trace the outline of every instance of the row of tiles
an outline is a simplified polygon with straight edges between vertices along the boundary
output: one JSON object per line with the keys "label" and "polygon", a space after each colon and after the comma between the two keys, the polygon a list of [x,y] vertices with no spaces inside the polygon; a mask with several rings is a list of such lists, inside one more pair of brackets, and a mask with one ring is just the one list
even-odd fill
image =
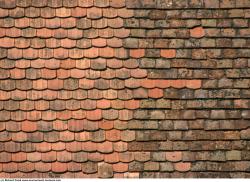
{"label": "row of tiles", "polygon": [[128,50],[124,48],[116,48],[106,47],[102,48],[92,47],[93,48],[83,49],[74,48],[72,49],[61,48],[51,49],[34,49],[30,48],[26,49],[20,49],[14,48],[8,49],[4,48],[0,49],[1,53],[1,58],[15,59],[38,59],[36,58],[49,59],[53,58],[60,59],[66,59],[70,58],[75,59],[92,58],[96,58],[100,57],[105,58],[117,58],[121,59],[136,58],[141,58],[145,57],[152,58],[165,58],[169,59],[174,58],[189,58],[194,60],[217,59],[226,58],[230,59],[241,58],[250,58],[250,53],[249,49],[239,49],[241,50],[234,49],[230,49],[226,48],[226,49],[221,48],[215,49],[180,49],[174,50],[176,49],[132,49]]}
{"label": "row of tiles", "polygon": [[[5,121],[0,123],[0,131],[18,132],[20,131],[27,132],[44,131],[48,132],[55,131],[67,131],[71,136],[73,133],[70,132],[85,132],[87,137],[91,131],[104,130],[110,130],[106,133],[119,133],[121,132],[116,130],[124,130],[128,129],[131,130],[136,130],[138,134],[141,134],[140,130],[145,131],[145,135],[148,135],[150,132],[146,130],[152,130],[153,133],[155,130],[166,131],[181,131],[192,130],[211,131],[224,130],[222,131],[242,130],[246,129],[250,127],[250,123],[246,120],[234,119],[217,120],[203,119],[199,119],[195,120],[164,120],[160,121],[150,120],[141,120],[119,121],[120,120],[110,121],[106,120],[96,121],[80,120],[82,121],[68,120],[69,121],[56,120],[52,122],[44,121],[30,121],[26,120],[21,122],[19,121]],[[79,134],[75,134],[76,139],[80,137],[76,137]],[[78,127],[74,127],[75,124]]]}
{"label": "row of tiles", "polygon": [[[198,130],[182,131],[166,131],[162,130],[160,131],[152,130],[154,131],[147,130],[142,131],[124,130],[123,131],[117,130],[110,130],[106,131],[102,130],[87,132],[80,132],[76,133],[68,131],[60,131],[62,132],[55,131],[39,132],[39,131],[27,133],[23,132],[17,132],[1,131],[0,141],[6,143],[2,143],[3,150],[9,152],[15,152],[20,151],[20,143],[27,142],[43,142],[62,143],[62,145],[66,146],[66,150],[71,151],[76,151],[85,150],[86,145],[93,147],[92,151],[96,149],[97,150],[104,153],[109,153],[113,151],[113,146],[112,142],[128,142],[137,141],[128,145],[132,151],[142,150],[142,142],[167,141],[195,141],[212,140],[210,141],[219,140],[227,141],[236,140],[248,140],[250,136],[249,133],[250,129],[244,129],[240,131],[235,130],[231,131]],[[81,127],[84,127],[82,123]]]}
{"label": "row of tiles", "polygon": [[[190,34],[191,29],[187,29],[183,24],[183,28],[176,29],[177,27],[170,28],[167,24],[165,28],[163,25],[156,27],[152,27],[148,29],[138,27],[138,28],[134,27],[133,29],[127,29],[123,28],[115,29],[108,28],[102,29],[98,29],[92,28],[84,30],[78,29],[64,29],[60,28],[54,29],[42,28],[38,25],[32,25],[37,27],[39,29],[29,28],[21,29],[13,27],[15,24],[8,22],[4,22],[4,27],[0,27],[0,37],[14,37],[14,38],[18,37],[31,38],[35,37],[40,38],[56,38],[60,39],[64,38],[75,39],[89,38],[87,39],[100,38],[125,38],[130,36],[140,38],[168,38],[185,39],[194,38],[198,39]],[[249,28],[243,28],[247,25],[242,25],[242,28],[236,27],[238,29],[230,28],[230,26],[223,28],[224,27],[216,28],[208,28],[204,29],[207,38],[249,38]]]}
{"label": "row of tiles", "polygon": [[30,48],[38,49],[43,48],[81,48],[100,47],[121,48],[119,47],[132,48],[146,48],[150,49],[157,48],[161,49],[166,48],[213,48],[216,46],[219,48],[236,48],[238,47],[245,48],[249,47],[249,39],[239,39],[241,38],[236,39],[228,38],[209,38],[199,39],[195,42],[191,39],[187,39],[183,40],[179,39],[155,39],[149,38],[145,39],[137,38],[130,38],[124,39],[114,38],[104,39],[106,38],[86,39],[86,38],[79,40],[67,39],[69,38],[63,39],[57,39],[51,38],[47,39],[35,38],[15,38],[3,37],[5,38],[0,38],[1,43],[0,47],[3,48]]}
{"label": "row of tiles", "polygon": [[[133,69],[140,68],[143,72],[143,69],[164,69],[168,68],[175,69],[189,69],[189,71],[194,71],[191,69],[220,69],[222,68],[227,69],[233,72],[233,70],[242,70],[242,72],[250,67],[250,62],[247,58],[229,59],[219,59],[201,60],[179,59],[152,59],[148,58],[138,59],[129,59],[125,60],[113,59],[107,59],[101,58],[99,59],[68,59],[64,60],[52,59],[44,59],[28,60],[22,59],[15,61],[8,59],[0,59],[0,66],[2,72],[5,68],[7,72],[12,70],[8,70],[14,68],[21,69],[25,69],[34,68],[39,69],[43,68],[52,69],[79,69],[83,70],[87,69],[94,70],[99,70],[103,72],[98,73],[97,71],[95,72],[99,74],[108,75],[103,73],[110,72],[112,76],[115,74],[113,69],[123,69],[121,68]],[[99,63],[100,67],[95,63]]]}
{"label": "row of tiles", "polygon": [[121,100],[105,100],[107,99],[95,100],[86,99],[84,100],[62,100],[48,101],[44,100],[34,101],[27,100],[17,101],[10,100],[8,101],[1,101],[0,110],[4,110],[15,111],[17,110],[28,111],[36,110],[40,111],[49,110],[56,111],[71,110],[71,111],[83,109],[84,110],[107,109],[137,109],[141,108],[146,109],[203,109],[228,109],[232,108],[239,109],[248,109],[250,104],[250,99],[242,99],[228,100],[218,101],[213,99],[205,100],[169,100],[165,99],[153,100],[125,100],[127,101]]}
{"label": "row of tiles", "polygon": [[[180,141],[177,140],[173,141],[168,140],[162,141],[150,141],[144,142],[140,141],[126,142],[121,141],[115,142],[110,142],[106,141],[106,143],[99,144],[99,146],[105,146],[104,144],[109,147],[111,146],[111,149],[107,148],[106,152],[104,148],[101,149],[101,153],[121,152],[129,151],[136,152],[147,152],[174,151],[198,151],[202,152],[206,151],[229,150],[240,150],[245,151],[243,150],[249,151],[249,140],[245,139],[245,140],[217,140],[210,141],[212,140]],[[0,148],[2,153],[5,150],[12,153],[19,152],[23,152],[27,153],[32,152],[39,152],[62,151],[66,150],[72,152],[97,152],[97,142],[81,142],[77,141],[71,142],[56,142],[52,143],[46,142],[32,141],[30,142],[20,142],[22,143],[6,142],[11,144],[5,146],[9,146],[5,148],[4,145]],[[230,136],[230,132],[228,132],[228,136]],[[248,132],[245,130],[245,134]],[[203,135],[200,132],[199,135]],[[190,156],[190,161],[192,158]],[[112,143],[112,145],[109,144]]]}
{"label": "row of tiles", "polygon": [[[202,25],[202,22],[197,21],[193,20],[171,20],[173,21],[162,20],[136,19],[123,19],[119,17],[112,19],[104,18],[96,20],[92,20],[87,18],[80,18],[82,19],[74,18],[54,18],[50,19],[34,18],[24,18],[16,19],[10,18],[0,19],[0,22],[3,24],[0,28],[9,28],[13,27],[22,29],[27,28],[33,28],[37,29],[46,28],[54,32],[58,32],[52,29],[60,28],[65,31],[67,31],[63,29],[69,29],[76,28],[82,30],[95,29],[99,30],[104,28],[115,29],[113,30],[124,28],[122,27],[130,28],[134,28],[141,29],[145,31],[145,29],[152,29],[147,31],[151,33],[151,37],[162,37],[156,32],[161,32],[160,28],[173,28],[171,29],[179,28],[183,29],[186,34],[188,30],[187,27],[190,28],[196,27]],[[205,30],[209,31],[209,28],[214,28],[218,30],[223,29],[225,30],[230,28],[237,32],[237,28],[242,28],[238,31],[244,36],[250,35],[247,33],[248,27],[248,20],[242,19],[238,19],[218,19],[217,21],[207,25],[203,22],[205,28],[210,27]],[[166,30],[162,30],[162,32],[166,32]],[[152,34],[153,31],[157,35]],[[155,28],[157,30],[151,30]]]}
{"label": "row of tiles", "polygon": [[131,10],[124,8],[114,9],[116,8],[96,8],[98,7],[86,8],[79,7],[73,8],[67,8],[63,7],[59,8],[48,8],[50,7],[42,8],[36,8],[32,7],[26,8],[21,8],[17,8],[8,10],[6,9],[0,9],[0,17],[3,18],[7,17],[20,18],[24,17],[35,18],[39,17],[44,18],[53,18],[58,17],[63,18],[72,17],[79,18],[86,17],[89,19],[97,19],[105,17],[106,18],[114,18],[118,17],[125,18],[129,18],[133,17],[133,10]]}
{"label": "row of tiles", "polygon": [[1,163],[16,162],[23,162],[28,161],[33,162],[37,162],[41,161],[46,162],[51,162],[55,161],[62,162],[68,162],[72,161],[77,162],[85,162],[90,161],[95,162],[99,162],[103,161],[111,164],[121,162],[125,163],[134,161],[143,162],[153,161],[156,162],[162,162],[166,161],[175,163],[183,161],[183,162],[206,161],[230,161],[249,160],[249,151],[245,150],[217,150],[215,151],[180,151],[142,152],[127,152],[129,151],[121,152],[115,152],[107,154],[100,153],[96,152],[75,152],[61,151],[39,152],[28,152],[30,153],[20,152],[14,153],[0,152],[1,159]]}
{"label": "row of tiles", "polygon": [[140,18],[146,18],[154,20],[175,19],[205,19],[212,18],[216,19],[227,18],[249,18],[249,9],[236,8],[232,9],[202,9],[196,10],[198,9],[180,10],[167,10],[169,11],[161,10],[154,10],[144,9],[135,11],[128,9],[120,7],[119,9],[110,7],[99,8],[95,7],[87,8],[80,7],[72,8],[65,7],[55,8],[47,7],[43,8],[27,7],[25,8],[19,7],[12,9],[0,9],[0,17],[3,18],[7,17],[16,18],[20,18],[24,17],[35,18],[39,17],[47,19],[48,18],[53,18],[58,17],[63,18],[72,17],[79,18],[86,17],[90,19],[97,19],[105,17],[106,18],[114,18],[118,17],[125,18],[133,18],[131,17]]}
{"label": "row of tiles", "polygon": [[246,119],[250,117],[250,110],[238,110],[234,109],[220,110],[222,109],[214,110],[156,110],[152,111],[147,109],[135,110],[134,111],[130,110],[117,110],[113,109],[103,110],[99,109],[91,110],[87,110],[87,111],[79,109],[80,110],[71,111],[67,110],[61,111],[54,111],[50,110],[44,111],[39,111],[33,110],[28,112],[22,111],[12,111],[1,110],[0,112],[1,116],[0,117],[1,121],[9,121],[7,120],[21,121],[25,120],[36,121],[41,120],[50,121],[58,119],[58,120],[83,119],[87,118],[89,120],[93,121],[105,119],[108,120],[116,120],[118,119],[123,121],[127,121],[132,119],[145,120],[149,119],[153,120],[180,119],[207,119],[209,118],[213,120],[224,119],[239,119],[244,118]]}
{"label": "row of tiles", "polygon": [[[20,101],[28,99],[32,101],[35,100],[47,100],[47,101],[59,99],[60,100],[83,100],[88,98],[92,100],[100,100],[104,99],[111,100],[115,99],[122,100],[145,99],[149,98],[148,94],[148,90],[141,88],[130,90],[132,89],[119,90],[119,91],[111,89],[102,91],[95,89],[89,90],[89,91],[81,89],[69,90],[34,90],[28,89],[28,90],[21,88],[21,90],[15,90],[9,87],[2,87],[1,95],[0,100],[9,100]],[[221,103],[221,107],[226,106],[230,106],[226,103],[232,101],[228,99],[249,99],[249,91],[246,89],[249,87],[245,87],[245,89],[230,89],[214,88],[217,86],[207,85],[210,86],[203,89],[195,89],[179,88],[180,89],[172,88],[163,89],[163,98],[168,99],[187,100],[196,98],[201,100],[204,99],[222,99],[217,103]],[[150,91],[156,91],[161,94],[162,92],[160,89],[154,88]],[[148,101],[148,104],[152,106],[154,105],[154,101]],[[237,102],[237,107],[241,107],[240,100],[238,104]],[[247,101],[242,100],[242,105],[244,105]],[[13,83],[11,82],[0,82],[3,83]],[[197,102],[203,102],[202,100]],[[146,105],[146,100],[144,104]]]}
{"label": "row of tiles", "polygon": [[29,1],[15,0],[11,0],[6,2],[4,0],[1,4],[1,8],[11,9],[17,7],[27,7],[31,6],[38,7],[75,7],[79,6],[80,7],[93,7],[91,6],[100,7],[113,7],[117,8],[124,7],[138,9],[170,9],[203,8],[208,8],[212,9],[214,8],[218,9],[219,8],[223,8],[228,9],[237,7],[240,8],[244,8],[249,6],[249,2],[245,0],[246,1],[240,1],[234,0],[230,1],[224,0],[221,1],[217,0],[210,2],[209,0],[193,1],[186,0],[180,1],[154,1],[155,0],[150,1],[136,0],[137,1],[129,0],[106,0],[102,1],[98,0],[74,0],[76,1],[68,0],[60,0],[56,1],[46,0],[42,1],[36,0]]}

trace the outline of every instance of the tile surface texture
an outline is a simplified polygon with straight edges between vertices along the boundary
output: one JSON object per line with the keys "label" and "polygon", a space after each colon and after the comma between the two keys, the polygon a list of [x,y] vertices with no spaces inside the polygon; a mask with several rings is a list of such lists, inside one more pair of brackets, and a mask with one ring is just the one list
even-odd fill
{"label": "tile surface texture", "polygon": [[0,178],[184,178],[250,178],[250,173],[250,51],[250,0],[0,0]]}

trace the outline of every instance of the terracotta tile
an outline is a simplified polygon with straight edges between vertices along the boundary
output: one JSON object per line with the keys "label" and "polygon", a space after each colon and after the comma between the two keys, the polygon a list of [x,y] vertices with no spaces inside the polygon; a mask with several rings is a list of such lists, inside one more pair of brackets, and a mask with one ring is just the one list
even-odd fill
{"label": "terracotta tile", "polygon": [[176,50],[171,49],[169,50],[161,50],[161,56],[165,58],[174,58],[176,55]]}
{"label": "terracotta tile", "polygon": [[123,172],[128,171],[128,164],[124,163],[115,163],[117,164],[113,164],[113,170],[116,172]]}
{"label": "terracotta tile", "polygon": [[120,135],[121,132],[118,130],[110,130],[105,132],[106,140],[111,141],[119,141],[121,136]]}
{"label": "terracotta tile", "polygon": [[182,152],[166,152],[166,159],[169,161],[173,162],[177,162],[182,160]]}
{"label": "terracotta tile", "polygon": [[38,162],[36,163],[35,164],[35,170],[39,171],[40,172],[47,172],[51,170],[51,163],[48,163]]}
{"label": "terracotta tile", "polygon": [[159,98],[163,97],[163,90],[162,89],[154,88],[155,89],[150,89],[148,92],[148,96],[152,98]]}
{"label": "terracotta tile", "polygon": [[8,172],[6,173],[12,172],[16,172],[18,170],[18,166],[17,163],[11,162],[9,163],[3,163],[2,168],[3,168],[3,172]]}
{"label": "terracotta tile", "polygon": [[56,163],[51,163],[51,169],[53,172],[62,173],[67,171],[67,163],[66,163],[54,162]]}
{"label": "terracotta tile", "polygon": [[94,153],[88,153],[88,159],[89,161],[98,162],[102,161],[104,159],[104,155],[96,152]]}
{"label": "terracotta tile", "polygon": [[92,120],[99,120],[103,117],[102,116],[101,110],[97,109],[98,110],[91,111],[87,111],[86,115],[87,113],[86,117],[87,119]]}
{"label": "terracotta tile", "polygon": [[63,142],[58,142],[56,143],[52,143],[51,145],[51,149],[54,151],[62,151],[66,149],[66,144]]}
{"label": "terracotta tile", "polygon": [[99,122],[99,128],[103,129],[104,130],[108,130],[113,128],[113,121],[103,120]]}
{"label": "terracotta tile", "polygon": [[204,31],[203,27],[196,27],[190,30],[190,36],[196,38],[200,38],[204,36],[205,36],[205,29]]}
{"label": "terracotta tile", "polygon": [[67,151],[76,152],[81,151],[82,148],[81,143],[82,142],[78,142],[74,141],[75,142],[66,143],[66,149]]}
{"label": "terracotta tile", "polygon": [[97,150],[102,153],[109,153],[113,151],[113,146],[111,142],[106,141],[102,143],[98,143],[97,146]]}
{"label": "terracotta tile", "polygon": [[14,47],[14,39],[6,37],[4,38],[2,38],[0,39],[1,43],[1,47],[8,48]]}
{"label": "terracotta tile", "polygon": [[42,158],[42,154],[38,152],[33,152],[31,153],[27,153],[27,160],[31,162],[37,162],[41,160]]}
{"label": "terracotta tile", "polygon": [[17,162],[21,162],[26,161],[27,157],[27,154],[23,152],[20,152],[16,153],[12,154],[11,158],[12,156],[12,161]]}
{"label": "terracotta tile", "polygon": [[119,162],[119,153],[115,152],[110,154],[105,154],[104,157],[104,161],[108,163],[115,163]]}
{"label": "terracotta tile", "polygon": [[87,9],[85,8],[77,7],[72,10],[71,11],[72,16],[75,17],[85,17],[87,14]]}
{"label": "terracotta tile", "polygon": [[91,142],[83,142],[82,145],[82,150],[85,151],[97,151],[97,143]]}
{"label": "terracotta tile", "polygon": [[176,170],[181,172],[185,172],[190,170],[191,166],[191,163],[187,163],[182,162],[178,163],[175,163],[174,165]]}
{"label": "terracotta tile", "polygon": [[105,99],[101,100],[98,100],[97,103],[97,108],[105,109],[110,108],[111,104],[112,103],[108,100],[103,100]]}
{"label": "terracotta tile", "polygon": [[123,0],[111,0],[110,3],[110,5],[111,7],[120,8],[125,6],[125,1]]}

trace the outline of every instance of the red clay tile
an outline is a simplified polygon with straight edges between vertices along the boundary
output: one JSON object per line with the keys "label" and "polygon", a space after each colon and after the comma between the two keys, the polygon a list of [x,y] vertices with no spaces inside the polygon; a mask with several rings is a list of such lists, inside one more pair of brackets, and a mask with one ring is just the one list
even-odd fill
{"label": "red clay tile", "polygon": [[62,39],[61,42],[61,46],[67,48],[71,48],[76,46],[76,41],[75,40],[67,39]]}
{"label": "red clay tile", "polygon": [[135,78],[142,78],[147,77],[147,71],[146,70],[138,69],[132,69],[131,72],[131,76]]}
{"label": "red clay tile", "polygon": [[81,171],[81,164],[79,163],[73,162],[69,162],[67,163],[68,167],[67,166],[68,170],[69,171],[76,172],[77,171]]}
{"label": "red clay tile", "polygon": [[172,80],[156,80],[155,83],[158,88],[166,88],[171,86]]}
{"label": "red clay tile", "polygon": [[123,25],[123,19],[118,17],[119,18],[109,19],[108,20],[108,26],[114,28],[121,28]]}
{"label": "red clay tile", "polygon": [[126,121],[131,120],[133,117],[133,112],[129,110],[119,110],[119,120]]}
{"label": "red clay tile", "polygon": [[[16,95],[15,94],[15,92],[11,92],[11,93],[6,91],[0,91],[0,100],[6,100],[10,99],[12,93],[13,96]],[[13,95],[13,94],[14,94],[14,95]]]}
{"label": "red clay tile", "polygon": [[54,36],[54,32],[52,30],[45,28],[41,28],[43,29],[38,29],[37,32],[37,36],[43,38],[47,38],[52,37],[53,34]]}
{"label": "red clay tile", "polygon": [[14,46],[14,39],[13,39],[6,37],[4,38],[2,38],[0,39],[1,43],[1,47],[6,48],[10,48]]}
{"label": "red clay tile", "polygon": [[102,17],[102,9],[94,7],[90,8],[88,8],[87,11],[87,17],[91,19],[97,19]]}
{"label": "red clay tile", "polygon": [[115,29],[114,32],[114,36],[120,38],[125,38],[129,36],[130,32],[130,30],[129,29],[121,28],[119,29]]}
{"label": "red clay tile", "polygon": [[101,110],[97,109],[98,110],[88,111],[87,110],[86,117],[87,119],[92,120],[100,120],[102,118],[102,114]]}
{"label": "red clay tile", "polygon": [[85,17],[87,14],[87,10],[88,9],[84,8],[77,7],[71,10],[71,12],[72,16],[75,17],[80,17],[78,18],[82,17]]}
{"label": "red clay tile", "polygon": [[156,80],[152,80],[146,79],[142,81],[142,87],[147,88],[155,88],[157,85],[156,86],[157,82]]}
{"label": "red clay tile", "polygon": [[175,163],[174,166],[176,170],[180,172],[184,172],[189,171],[191,167],[191,163],[185,162],[178,162],[180,163]]}
{"label": "red clay tile", "polygon": [[10,172],[16,172],[18,169],[18,165],[17,164],[19,163],[10,162],[8,163],[3,163],[2,166],[3,169],[1,170],[4,172],[10,173],[8,172],[12,173]]}
{"label": "red clay tile", "polygon": [[99,51],[99,55],[102,57],[106,58],[110,58],[114,57],[114,49],[112,48],[107,47],[103,48],[100,48]]}
{"label": "red clay tile", "polygon": [[85,151],[97,151],[97,143],[91,142],[83,142],[82,145],[82,150]]}
{"label": "red clay tile", "polygon": [[103,38],[99,38],[95,39],[92,39],[92,46],[99,47],[105,47],[107,44],[107,40]]}
{"label": "red clay tile", "polygon": [[99,56],[99,53],[98,48],[90,48],[84,51],[84,56],[88,58],[95,58]]}
{"label": "red clay tile", "polygon": [[51,144],[46,142],[41,142],[43,143],[36,143],[35,146],[36,150],[42,152],[47,152],[51,150]]}
{"label": "red clay tile", "polygon": [[203,27],[196,27],[192,29],[190,29],[190,36],[196,38],[200,38],[205,36],[205,29],[204,31]]}
{"label": "red clay tile", "polygon": [[108,163],[115,163],[119,162],[119,156],[117,152],[116,152],[109,154],[105,154],[104,157],[104,161]]}
{"label": "red clay tile", "polygon": [[171,86],[175,88],[184,88],[185,87],[187,83],[186,80],[170,80],[170,86]]}
{"label": "red clay tile", "polygon": [[66,163],[54,162],[56,163],[51,163],[51,168],[53,172],[62,173],[67,171],[67,163]]}
{"label": "red clay tile", "polygon": [[53,121],[53,129],[56,130],[61,131],[62,130],[66,130],[68,127],[66,122],[59,120],[55,120],[57,121]]}
{"label": "red clay tile", "polygon": [[12,48],[14,49],[8,49],[8,56],[7,57],[11,59],[18,59],[22,58],[23,51],[20,49]]}
{"label": "red clay tile", "polygon": [[51,163],[48,163],[38,162],[36,163],[35,164],[35,170],[39,171],[40,172],[47,172],[51,170]]}
{"label": "red clay tile", "polygon": [[63,80],[55,79],[51,80],[48,80],[48,89],[57,90],[59,90],[63,88]]}
{"label": "red clay tile", "polygon": [[105,109],[110,108],[111,104],[112,103],[108,100],[103,100],[105,99],[101,100],[98,100],[97,103],[97,108]]}
{"label": "red clay tile", "polygon": [[21,19],[17,19],[15,22],[15,27],[21,28],[25,28],[29,27],[30,24],[30,20],[27,18],[19,18]]}
{"label": "red clay tile", "polygon": [[143,49],[131,49],[130,52],[130,56],[133,58],[139,58],[144,57],[145,53],[145,50]]}
{"label": "red clay tile", "polygon": [[102,153],[111,153],[113,150],[113,144],[111,142],[107,141],[100,143],[97,144],[97,150]]}
{"label": "red clay tile", "polygon": [[139,107],[139,101],[137,100],[128,100],[130,101],[125,101],[125,108],[128,109],[138,109]]}
{"label": "red clay tile", "polygon": [[182,152],[166,152],[166,160],[173,162],[177,162],[182,160]]}
{"label": "red clay tile", "polygon": [[57,8],[56,11],[56,16],[61,17],[69,17],[71,14],[71,10],[68,8]]}
{"label": "red clay tile", "polygon": [[110,5],[111,7],[120,8],[125,6],[125,1],[123,0],[110,0]]}
{"label": "red clay tile", "polygon": [[70,76],[70,70],[61,69],[57,69],[59,70],[56,70],[57,78],[59,79],[63,79],[71,77]]}
{"label": "red clay tile", "polygon": [[11,69],[10,72],[10,77],[14,79],[21,79],[25,78],[25,70],[24,69],[20,69],[14,68],[15,69]]}
{"label": "red clay tile", "polygon": [[103,160],[104,159],[104,155],[96,152],[94,153],[88,153],[88,159],[89,161],[98,162]]}
{"label": "red clay tile", "polygon": [[71,78],[79,78],[77,79],[81,78],[84,78],[86,73],[85,72],[84,70],[76,69],[71,69],[71,73],[69,74],[71,74]]}
{"label": "red clay tile", "polygon": [[68,58],[68,50],[67,49],[59,48],[57,49],[55,49],[54,52],[54,57],[59,59],[63,59]]}
{"label": "red clay tile", "polygon": [[159,98],[163,97],[163,90],[158,88],[153,88],[155,89],[150,89],[148,92],[148,96],[151,98]]}
{"label": "red clay tile", "polygon": [[74,142],[69,142],[65,143],[66,150],[72,152],[76,152],[81,151],[81,143],[76,141],[72,141]]}
{"label": "red clay tile", "polygon": [[47,85],[47,80],[44,80],[41,79],[33,81],[33,88],[37,90],[43,90],[47,88],[48,86],[47,87],[48,83]]}
{"label": "red clay tile", "polygon": [[119,173],[124,172],[128,171],[128,164],[124,163],[115,163],[117,164],[113,164],[113,168],[114,172],[121,172]]}
{"label": "red clay tile", "polygon": [[134,153],[130,152],[125,152],[123,153],[119,153],[119,158],[121,162],[127,162],[125,163],[130,162],[134,160]]}
{"label": "red clay tile", "polygon": [[40,152],[33,152],[31,153],[27,153],[27,160],[31,162],[37,162],[41,160],[42,158],[42,156]]}
{"label": "red clay tile", "polygon": [[201,80],[186,80],[186,84],[188,88],[195,89],[201,88]]}
{"label": "red clay tile", "polygon": [[19,153],[14,153],[11,155],[12,159],[12,161],[17,162],[23,162],[27,160],[27,156],[29,155],[24,152],[17,152]]}
{"label": "red clay tile", "polygon": [[117,38],[110,38],[112,39],[107,39],[106,41],[108,46],[111,47],[117,48],[122,47],[122,40]]}
{"label": "red clay tile", "polygon": [[134,11],[132,10],[127,9],[123,8],[122,9],[118,9],[117,13],[118,15],[119,16],[123,18],[130,18],[134,16]]}
{"label": "red clay tile", "polygon": [[98,123],[99,124],[99,128],[105,130],[109,130],[113,128],[114,126],[114,122],[113,121],[103,120]]}
{"label": "red clay tile", "polygon": [[25,121],[23,122],[22,123],[22,131],[27,132],[33,132],[37,130],[37,124],[35,122]]}
{"label": "red clay tile", "polygon": [[66,140],[66,142],[71,141],[75,140],[74,139],[74,133],[69,131],[62,131],[64,132],[60,132],[60,140],[65,142]]}
{"label": "red clay tile", "polygon": [[124,102],[125,101],[119,100],[112,100],[111,103],[111,107],[117,109],[123,109],[125,105]]}
{"label": "red clay tile", "polygon": [[58,142],[56,143],[52,143],[51,145],[51,149],[54,151],[61,151],[66,149],[66,145],[65,142]]}
{"label": "red clay tile", "polygon": [[161,50],[161,56],[165,58],[172,58],[176,57],[176,50],[172,49],[167,49],[169,50],[165,49],[167,50]]}
{"label": "red clay tile", "polygon": [[120,139],[120,131],[118,130],[110,130],[105,132],[106,136],[106,140],[111,141],[119,141]]}

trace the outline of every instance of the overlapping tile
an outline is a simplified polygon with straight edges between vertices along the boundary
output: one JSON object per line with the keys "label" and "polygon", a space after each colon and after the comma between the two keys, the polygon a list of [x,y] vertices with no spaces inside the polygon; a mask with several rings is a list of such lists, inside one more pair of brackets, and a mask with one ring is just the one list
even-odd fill
{"label": "overlapping tile", "polygon": [[0,0],[0,177],[7,178],[49,178],[53,177],[68,178],[128,178],[225,177],[249,177],[250,160],[249,155],[249,89],[250,85],[249,76],[249,1],[223,0],[184,0],[180,1],[164,0],[47,0],[43,1],[33,0]]}

